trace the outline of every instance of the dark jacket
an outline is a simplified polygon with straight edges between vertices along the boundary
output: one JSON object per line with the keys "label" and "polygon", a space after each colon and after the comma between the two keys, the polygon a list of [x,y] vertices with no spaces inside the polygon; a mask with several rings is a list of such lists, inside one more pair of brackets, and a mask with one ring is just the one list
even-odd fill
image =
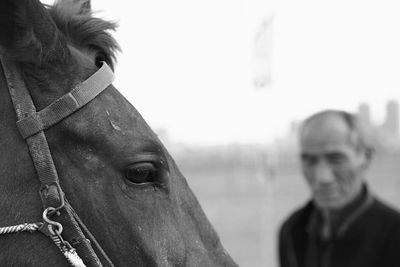
{"label": "dark jacket", "polygon": [[313,233],[313,216],[315,219],[316,209],[311,201],[304,207],[292,214],[284,223],[279,234],[279,258],[281,267],[400,267],[400,213],[389,207],[377,199],[368,196],[357,209],[351,219],[332,236],[328,239],[324,239]]}

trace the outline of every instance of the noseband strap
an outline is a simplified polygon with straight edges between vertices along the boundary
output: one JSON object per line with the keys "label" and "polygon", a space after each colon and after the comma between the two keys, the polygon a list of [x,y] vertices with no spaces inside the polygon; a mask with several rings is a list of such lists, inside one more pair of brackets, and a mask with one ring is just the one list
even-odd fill
{"label": "noseband strap", "polygon": [[24,83],[19,67],[13,62],[6,59],[0,55],[1,64],[2,64],[11,97],[18,120],[17,125],[22,137],[26,140],[36,172],[40,182],[40,195],[44,209],[52,208],[52,212],[48,214],[53,216],[58,223],[61,223],[64,229],[63,234],[64,238],[74,246],[77,252],[82,258],[87,267],[98,267],[103,266],[100,260],[83,232],[87,234],[92,241],[106,266],[114,266],[111,261],[99,245],[90,232],[89,232],[66,199],[59,183],[58,173],[54,164],[44,131],[59,122],[79,109],[88,103],[110,85],[113,80],[114,75],[106,63],[94,74],[85,81],[77,86],[70,92],[58,99],[42,110],[37,112],[32,100],[29,92]]}

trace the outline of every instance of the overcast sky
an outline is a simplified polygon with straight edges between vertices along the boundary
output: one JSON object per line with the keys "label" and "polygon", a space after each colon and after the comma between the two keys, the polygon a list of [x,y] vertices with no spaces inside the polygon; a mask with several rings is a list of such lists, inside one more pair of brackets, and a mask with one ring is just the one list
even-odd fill
{"label": "overcast sky", "polygon": [[[400,100],[400,2],[393,0],[282,0],[278,1],[238,0],[168,0],[127,1],[91,0],[94,10],[104,10],[97,14],[104,18],[119,21],[119,29],[115,36],[123,50],[118,59],[115,85],[131,102],[154,129],[164,128],[172,140],[192,144],[215,144],[237,142],[269,142],[288,131],[289,123],[324,108],[340,108],[355,112],[360,101],[371,103],[374,120],[382,120],[385,102],[391,99]],[[273,16],[273,21],[264,40],[267,57],[266,67],[271,67],[272,83],[264,89],[255,89],[254,77],[260,71],[256,57],[260,55],[260,46],[256,42],[262,23]]]}

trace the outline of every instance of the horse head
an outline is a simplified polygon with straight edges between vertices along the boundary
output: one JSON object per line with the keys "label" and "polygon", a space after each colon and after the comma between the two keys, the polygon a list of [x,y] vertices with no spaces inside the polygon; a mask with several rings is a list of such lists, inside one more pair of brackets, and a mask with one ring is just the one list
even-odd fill
{"label": "horse head", "polygon": [[[218,237],[173,159],[157,137],[137,111],[113,86],[110,85],[82,107],[44,130],[61,187],[69,204],[90,231],[115,266],[237,266],[222,247]],[[113,67],[118,45],[109,33],[116,25],[92,16],[89,0],[65,0],[56,2],[53,6],[44,6],[37,0],[0,0],[0,54],[2,59],[16,66],[37,111],[43,110],[97,72],[102,63]],[[38,191],[42,190],[38,181],[38,171],[33,162],[26,142],[18,130],[16,124],[17,118],[8,90],[7,77],[2,73],[7,70],[0,66],[0,192],[1,213],[0,226],[13,225],[28,222],[42,221],[43,205]],[[62,256],[49,238],[39,232],[0,235],[0,266],[69,266]],[[62,208],[58,214],[52,214],[55,221],[65,212]]]}

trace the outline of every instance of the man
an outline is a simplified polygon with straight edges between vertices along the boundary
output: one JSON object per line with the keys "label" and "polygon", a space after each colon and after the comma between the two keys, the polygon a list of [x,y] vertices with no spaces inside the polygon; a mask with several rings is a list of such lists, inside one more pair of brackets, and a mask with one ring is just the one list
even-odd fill
{"label": "man", "polygon": [[365,175],[373,155],[373,150],[369,142],[365,131],[357,117],[344,111],[327,110],[316,114],[304,121],[300,133],[301,161],[304,176],[311,190],[312,200],[302,208],[294,213],[284,223],[279,234],[279,254],[281,267],[400,267],[400,214],[372,196],[365,182]]}

